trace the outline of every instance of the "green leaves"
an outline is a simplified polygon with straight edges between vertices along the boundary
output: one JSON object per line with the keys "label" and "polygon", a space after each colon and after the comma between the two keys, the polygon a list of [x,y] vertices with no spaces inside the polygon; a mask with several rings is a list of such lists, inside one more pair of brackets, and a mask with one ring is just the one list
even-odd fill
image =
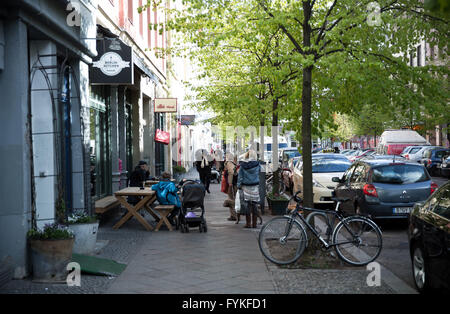
{"label": "green leaves", "polygon": [[[285,126],[300,133],[302,113],[301,102],[303,92],[302,81],[302,72],[304,68],[312,66],[312,134],[332,134],[337,137],[348,138],[350,132],[367,132],[393,125],[449,121],[448,105],[448,69],[445,64],[422,67],[409,67],[409,52],[416,51],[416,46],[425,39],[428,43],[427,58],[431,46],[441,51],[448,45],[448,20],[441,14],[426,9],[420,2],[409,0],[378,0],[381,23],[375,26],[368,24],[368,15],[375,12],[367,7],[368,2],[316,0],[309,15],[303,10],[310,1],[262,0],[185,0],[183,8],[171,9],[167,28],[181,34],[183,41],[174,41],[173,51],[187,49],[189,56],[198,62],[199,68],[198,78],[200,83],[193,87],[196,97],[204,101],[196,105],[199,110],[213,110],[217,115],[216,121],[233,125],[260,125],[262,121],[269,124],[273,114],[272,101],[277,98],[279,103],[276,113]],[[351,120],[354,126],[344,125],[344,120]],[[371,130],[363,129],[364,125],[370,126]],[[306,44],[305,38],[309,38],[310,45]]]}

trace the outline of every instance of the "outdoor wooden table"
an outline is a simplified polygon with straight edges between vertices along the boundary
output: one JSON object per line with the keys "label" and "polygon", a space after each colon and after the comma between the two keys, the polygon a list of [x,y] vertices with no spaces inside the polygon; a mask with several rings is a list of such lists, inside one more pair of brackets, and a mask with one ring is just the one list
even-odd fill
{"label": "outdoor wooden table", "polygon": [[[152,211],[150,206],[156,199],[156,192],[148,188],[142,189],[138,187],[128,187],[113,193],[118,200],[129,212],[117,223],[113,227],[113,229],[119,229],[123,224],[134,216],[148,231],[153,230],[153,228],[139,213],[140,210],[144,209],[148,211],[153,217],[159,221],[159,217]],[[127,196],[139,196],[144,197],[134,206],[127,201]]]}
{"label": "outdoor wooden table", "polygon": [[[146,187],[150,187],[155,184],[157,184],[161,181],[155,180],[147,180],[146,182],[145,180],[145,185]],[[170,181],[176,183],[176,180],[175,179],[171,179]]]}
{"label": "outdoor wooden table", "polygon": [[146,182],[145,180],[145,185],[146,187],[150,187],[155,184],[157,184],[160,182],[156,180],[147,180]]}

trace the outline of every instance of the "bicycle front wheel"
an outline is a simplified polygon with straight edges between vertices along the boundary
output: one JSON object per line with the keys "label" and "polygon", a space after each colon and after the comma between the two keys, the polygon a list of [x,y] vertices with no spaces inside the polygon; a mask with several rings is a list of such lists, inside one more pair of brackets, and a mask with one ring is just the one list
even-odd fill
{"label": "bicycle front wheel", "polygon": [[382,247],[382,236],[379,227],[371,220],[367,218],[359,216],[351,216],[341,221],[336,227],[332,237],[337,255],[343,260],[349,264],[356,266],[363,266],[375,260],[380,254]]}
{"label": "bicycle front wheel", "polygon": [[284,265],[292,263],[298,259],[301,256],[305,249],[307,244],[307,235],[303,226],[294,219],[286,216],[281,217],[277,217],[267,222],[262,228],[259,235],[259,246],[263,256],[273,263],[280,265]]}

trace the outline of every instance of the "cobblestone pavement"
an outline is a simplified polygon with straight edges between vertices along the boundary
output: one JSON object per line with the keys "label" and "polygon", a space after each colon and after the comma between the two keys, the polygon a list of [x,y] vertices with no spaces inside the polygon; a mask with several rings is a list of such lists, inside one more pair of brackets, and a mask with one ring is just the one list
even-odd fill
{"label": "cobblestone pavement", "polygon": [[[207,194],[205,198],[206,218],[208,226],[208,233],[200,233],[197,228],[186,234],[176,231],[170,232],[162,227],[159,232],[148,232],[133,218],[116,231],[111,228],[120,217],[119,213],[100,225],[98,239],[109,242],[97,256],[107,258],[127,264],[127,268],[119,277],[95,276],[82,274],[80,287],[69,287],[64,284],[49,284],[33,283],[30,279],[12,281],[0,288],[0,293],[59,293],[63,294],[102,293],[170,293],[193,294],[224,294],[235,293],[268,294],[331,293],[389,294],[398,292],[383,281],[380,287],[369,287],[366,282],[369,272],[364,269],[347,270],[282,269],[265,260],[259,250],[257,239],[259,229],[244,229],[242,220],[239,225],[226,220],[230,213],[223,205],[226,195],[220,192],[220,184],[211,184],[211,194]],[[185,176],[194,180],[197,174],[190,172]],[[154,224],[153,218],[147,214],[144,218]],[[269,220],[273,217],[265,214],[263,221]]]}

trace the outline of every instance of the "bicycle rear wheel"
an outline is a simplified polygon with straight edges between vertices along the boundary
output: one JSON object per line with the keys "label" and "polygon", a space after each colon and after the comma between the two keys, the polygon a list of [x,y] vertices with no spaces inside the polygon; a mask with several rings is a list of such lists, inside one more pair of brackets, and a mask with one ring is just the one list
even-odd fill
{"label": "bicycle rear wheel", "polygon": [[294,262],[301,256],[305,249],[307,244],[307,236],[303,226],[298,222],[296,220],[289,217],[276,217],[265,224],[262,228],[259,235],[259,246],[262,253],[268,260],[276,264],[281,265],[289,264]]}
{"label": "bicycle rear wheel", "polygon": [[343,260],[349,264],[356,266],[363,266],[375,260],[380,254],[382,247],[382,237],[381,232],[377,225],[371,220],[367,218],[359,216],[351,216],[341,221],[334,230],[332,238],[337,255]]}

